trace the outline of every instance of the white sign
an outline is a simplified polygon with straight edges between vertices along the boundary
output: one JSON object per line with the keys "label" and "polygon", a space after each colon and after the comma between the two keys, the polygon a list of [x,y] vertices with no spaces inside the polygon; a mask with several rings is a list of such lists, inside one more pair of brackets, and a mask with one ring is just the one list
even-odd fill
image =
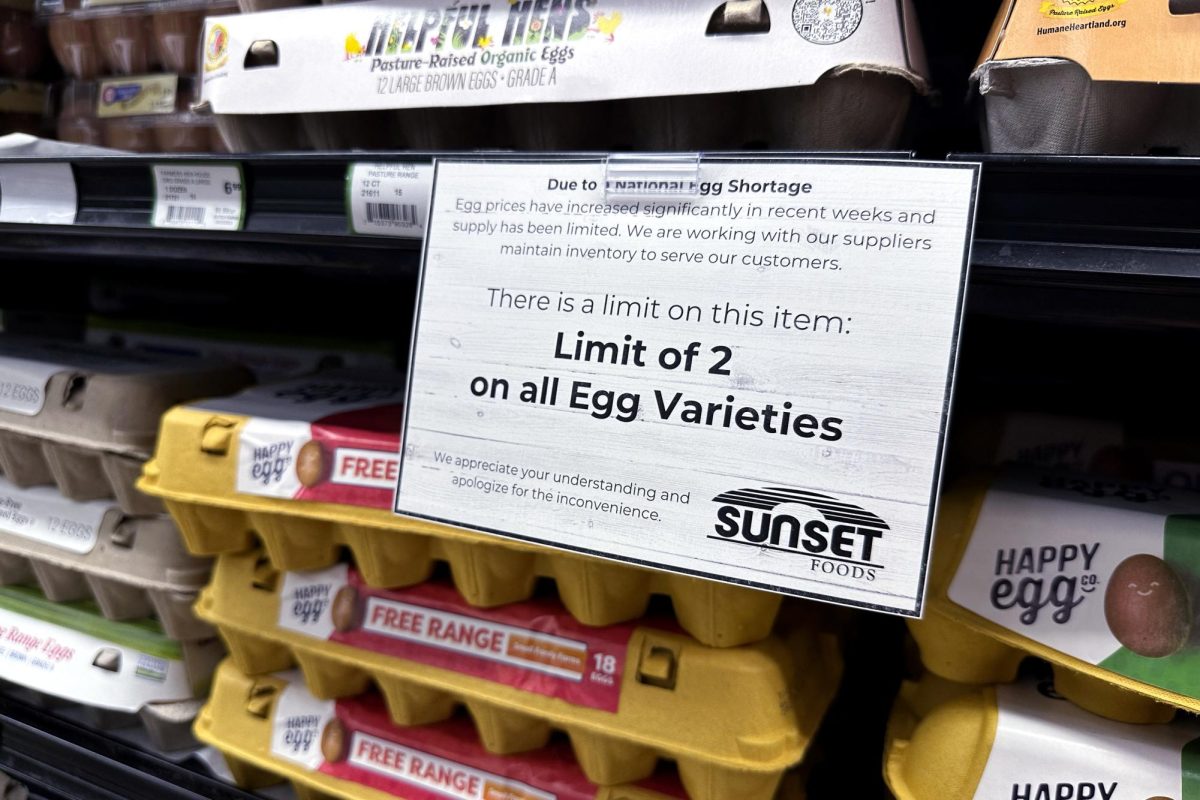
{"label": "white sign", "polygon": [[428,213],[428,200],[432,185],[433,168],[431,164],[399,164],[357,163],[350,166],[347,176],[347,193],[350,226],[353,233],[418,238],[422,237]]}
{"label": "white sign", "polygon": [[179,163],[153,165],[155,188],[155,201],[152,220],[153,227],[236,231],[242,228],[245,207],[243,179],[240,165],[221,166]]}
{"label": "white sign", "polygon": [[48,164],[10,164],[0,165],[0,223],[52,224],[70,225],[75,222],[77,210],[77,194],[71,166],[65,163]]}
{"label": "white sign", "polygon": [[417,314],[396,512],[672,571],[912,615],[919,614],[973,221],[977,166],[964,164],[744,158],[703,160],[692,198],[604,197],[605,167],[600,161],[541,163],[438,161]]}

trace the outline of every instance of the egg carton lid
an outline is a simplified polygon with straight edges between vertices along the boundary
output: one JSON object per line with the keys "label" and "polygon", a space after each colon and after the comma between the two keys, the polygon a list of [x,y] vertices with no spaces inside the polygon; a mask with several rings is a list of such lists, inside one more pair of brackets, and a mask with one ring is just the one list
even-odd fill
{"label": "egg carton lid", "polygon": [[182,640],[203,640],[215,635],[214,631],[196,618],[190,606],[209,575],[212,561],[189,555],[169,517],[130,517],[109,501],[74,502],[48,487],[19,489],[0,477],[0,585],[35,585],[51,601],[94,599],[104,617],[115,620],[138,619],[154,614],[170,638]]}
{"label": "egg carton lid", "polygon": [[[363,2],[208,18],[203,39],[203,101],[219,114],[261,114],[592,101],[744,91],[810,85],[830,71],[863,70],[898,75],[924,93],[928,74],[916,16],[909,0],[883,0],[879,2],[803,0],[783,6],[748,0],[715,4],[572,0],[555,6],[531,2],[485,3],[468,6],[435,6],[423,0],[371,0]],[[305,58],[283,58],[282,53],[304,53]]]}
{"label": "egg carton lid", "polygon": [[26,654],[26,659],[5,658],[0,663],[0,680],[21,685],[34,691],[113,712],[136,714],[151,706],[171,705],[203,696],[224,649],[216,638],[197,642],[178,642],[167,638],[158,623],[150,619],[121,622],[105,619],[93,602],[52,603],[33,588],[0,586],[0,622],[8,649]]}
{"label": "egg carton lid", "polygon": [[1079,64],[1094,81],[1200,84],[1200,61],[1194,58],[1195,40],[1200,31],[1200,3],[1195,0],[1175,0],[1146,3],[1121,0],[1007,0],[1001,6],[985,43],[972,78],[981,85],[985,84],[991,71],[998,68],[1019,69],[1069,61]]}
{"label": "egg carton lid", "polygon": [[0,476],[0,551],[52,565],[118,581],[138,588],[171,591],[198,590],[208,581],[212,560],[193,556],[184,547],[174,523],[168,516],[131,517],[110,501],[71,501],[49,487],[19,488]]}
{"label": "egg carton lid", "polygon": [[173,404],[208,394],[234,391],[251,381],[245,369],[224,361],[167,357],[61,341],[0,336],[0,382],[12,388],[0,398],[0,430],[98,450],[147,457],[153,447],[161,414]]}

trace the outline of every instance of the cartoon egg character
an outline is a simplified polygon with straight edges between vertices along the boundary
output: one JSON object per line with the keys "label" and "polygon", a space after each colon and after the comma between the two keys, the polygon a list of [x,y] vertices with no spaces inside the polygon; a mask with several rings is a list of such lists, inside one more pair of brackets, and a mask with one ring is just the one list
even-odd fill
{"label": "cartoon egg character", "polygon": [[1107,584],[1104,607],[1107,624],[1114,637],[1130,651],[1147,658],[1160,658],[1172,655],[1181,649],[1190,638],[1192,619],[1189,600],[1185,586],[1173,569],[1162,558],[1149,554],[1137,554],[1127,558],[1115,568]]}

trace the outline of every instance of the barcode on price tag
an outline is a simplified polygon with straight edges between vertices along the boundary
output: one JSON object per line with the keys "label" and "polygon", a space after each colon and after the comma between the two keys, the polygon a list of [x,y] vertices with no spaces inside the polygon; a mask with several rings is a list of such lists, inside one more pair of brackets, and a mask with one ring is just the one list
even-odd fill
{"label": "barcode on price tag", "polygon": [[167,205],[167,223],[191,223],[199,225],[203,225],[205,218],[205,209],[202,207],[171,205]]}
{"label": "barcode on price tag", "polygon": [[366,207],[366,219],[368,223],[395,224],[406,226],[413,226],[418,224],[418,210],[416,204],[396,204],[367,202]]}
{"label": "barcode on price tag", "polygon": [[239,165],[225,165],[180,163],[154,165],[155,201],[152,220],[154,227],[215,230],[240,230],[243,224],[245,201],[242,171]]}
{"label": "barcode on price tag", "polygon": [[351,232],[363,234],[421,238],[428,214],[428,202],[432,178],[432,166],[427,164],[399,164],[359,163],[350,165],[347,174],[347,203]]}

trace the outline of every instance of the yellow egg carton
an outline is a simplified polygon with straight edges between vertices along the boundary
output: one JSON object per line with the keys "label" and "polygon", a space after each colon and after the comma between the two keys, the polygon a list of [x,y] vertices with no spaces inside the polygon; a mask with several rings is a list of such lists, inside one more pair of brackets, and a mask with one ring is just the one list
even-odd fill
{"label": "yellow egg carton", "polygon": [[[604,626],[642,617],[652,594],[669,596],[681,626],[704,644],[725,647],[754,642],[770,634],[782,597],[772,593],[578,555],[396,515],[391,510],[400,423],[401,379],[389,373],[373,378],[330,373],[270,387],[257,387],[233,398],[174,408],[164,416],[157,451],[137,486],[146,493],[163,498],[193,554],[204,555],[247,551],[260,539],[276,568],[287,571],[320,569],[338,562],[341,548],[349,549],[366,582],[373,586],[394,587],[424,582],[438,561],[448,564],[456,586],[470,605],[488,608],[529,598],[539,578],[554,578],[561,600],[573,616],[588,625]],[[378,412],[374,427],[347,429],[358,422],[326,426],[313,420],[313,406],[339,413],[329,396],[347,396],[346,408],[360,415]]]}
{"label": "yellow egg carton", "polygon": [[103,618],[92,602],[52,603],[35,590],[23,587],[0,587],[0,682],[25,688],[47,705],[66,703],[89,707],[89,720],[98,727],[120,727],[141,723],[155,746],[167,751],[191,745],[189,729],[223,650],[218,639],[180,643],[167,638],[155,620],[114,621]]}
{"label": "yellow egg carton", "polygon": [[[253,789],[290,781],[299,800],[434,800],[438,798],[481,798],[485,800],[686,800],[690,798],[673,772],[661,769],[646,780],[614,786],[596,786],[583,774],[565,743],[558,742],[521,754],[499,756],[488,752],[479,742],[470,722],[460,717],[421,726],[397,726],[390,720],[382,698],[372,693],[330,702],[313,697],[294,673],[249,677],[228,661],[218,669],[212,696],[195,723],[197,737],[222,752],[238,785]],[[804,800],[803,774],[788,773],[775,800]]]}
{"label": "yellow egg carton", "polygon": [[1200,582],[1200,495],[1112,479],[1081,476],[1062,472],[1012,469],[998,476],[979,476],[960,483],[941,498],[925,616],[908,624],[928,671],[961,683],[1006,683],[1015,680],[1022,661],[1033,655],[1053,664],[1057,690],[1084,708],[1116,720],[1147,723],[1169,721],[1177,707],[1200,713],[1200,630],[1192,613]]}
{"label": "yellow egg carton", "polygon": [[567,732],[587,779],[601,785],[632,783],[653,775],[660,758],[674,760],[693,800],[772,798],[783,772],[801,760],[841,679],[841,659],[837,639],[799,618],[778,636],[738,648],[707,648],[676,629],[635,623],[590,630],[572,619],[555,603],[537,599],[490,611],[466,605],[450,585],[435,583],[399,590],[372,589],[346,564],[314,573],[277,573],[260,551],[219,557],[212,584],[203,592],[196,611],[222,633],[236,667],[252,676],[299,666],[313,695],[326,699],[359,695],[373,684],[384,695],[394,723],[410,727],[448,718],[465,705],[475,722],[482,745],[491,753],[510,754],[544,747],[554,730]]}
{"label": "yellow egg carton", "polygon": [[174,404],[202,396],[236,391],[250,381],[247,371],[228,362],[170,358],[62,341],[0,336],[0,470],[11,483],[24,487],[55,484],[66,497],[81,501],[112,498],[130,515],[161,513],[161,504],[133,489],[143,463],[151,455],[160,415]]}
{"label": "yellow egg carton", "polygon": [[155,615],[168,638],[179,640],[212,639],[217,633],[194,615],[192,607],[211,570],[211,561],[188,554],[170,517],[128,517],[110,501],[77,502],[66,499],[51,487],[18,488],[0,477],[0,585],[34,585],[52,602],[94,599],[101,613],[110,620],[134,620]]}
{"label": "yellow egg carton", "polygon": [[1116,800],[1120,798],[1191,798],[1200,790],[1200,727],[1192,718],[1168,724],[1139,725],[1115,721],[1089,713],[1059,696],[1051,682],[1031,680],[995,687],[956,686],[928,675],[917,682],[905,682],[889,719],[884,760],[885,779],[898,800],[971,800],[975,798],[1023,798],[1047,800]]}

